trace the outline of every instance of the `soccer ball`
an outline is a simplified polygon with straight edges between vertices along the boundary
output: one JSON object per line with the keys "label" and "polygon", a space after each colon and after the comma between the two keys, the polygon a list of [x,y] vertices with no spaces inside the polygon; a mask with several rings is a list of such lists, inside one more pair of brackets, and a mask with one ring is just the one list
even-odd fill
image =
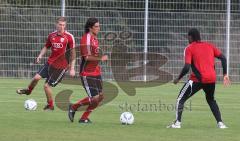
{"label": "soccer ball", "polygon": [[134,117],[132,113],[130,112],[123,112],[120,116],[120,122],[124,125],[129,125],[134,123]]}
{"label": "soccer ball", "polygon": [[37,102],[33,99],[29,99],[27,100],[26,100],[24,104],[24,108],[27,110],[36,110],[37,108]]}

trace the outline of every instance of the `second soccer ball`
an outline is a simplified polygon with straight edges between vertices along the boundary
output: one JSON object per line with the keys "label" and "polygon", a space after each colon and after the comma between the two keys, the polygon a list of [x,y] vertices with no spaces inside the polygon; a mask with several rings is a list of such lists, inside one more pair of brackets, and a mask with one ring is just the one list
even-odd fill
{"label": "second soccer ball", "polygon": [[123,112],[120,116],[120,122],[124,125],[129,125],[134,123],[134,117],[132,113],[130,112]]}

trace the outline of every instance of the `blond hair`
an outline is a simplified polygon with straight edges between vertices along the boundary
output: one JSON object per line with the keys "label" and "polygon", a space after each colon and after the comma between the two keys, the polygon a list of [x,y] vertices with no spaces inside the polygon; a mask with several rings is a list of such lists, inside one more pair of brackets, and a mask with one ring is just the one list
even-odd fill
{"label": "blond hair", "polygon": [[59,21],[63,22],[67,22],[66,18],[64,17],[59,17],[56,19],[56,23],[61,22]]}

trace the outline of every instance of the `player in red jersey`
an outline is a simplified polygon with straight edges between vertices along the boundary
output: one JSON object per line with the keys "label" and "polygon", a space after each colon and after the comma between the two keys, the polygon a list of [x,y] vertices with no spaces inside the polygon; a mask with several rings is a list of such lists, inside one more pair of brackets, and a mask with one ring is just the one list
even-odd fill
{"label": "player in red jersey", "polygon": [[223,81],[224,85],[229,85],[230,81],[227,73],[227,69],[226,59],[219,49],[212,44],[206,42],[202,42],[201,40],[199,31],[194,28],[189,30],[188,35],[189,45],[185,49],[184,54],[185,60],[185,64],[179,76],[174,80],[174,84],[177,84],[182,77],[187,74],[191,66],[192,71],[189,80],[185,83],[178,96],[176,106],[176,120],[172,124],[167,127],[170,128],[181,128],[181,118],[185,102],[188,99],[201,89],[205,92],[206,99],[209,106],[217,122],[218,128],[227,128],[227,127],[222,120],[220,111],[218,106],[214,97],[216,79],[215,64],[215,58],[220,59],[222,64],[223,70]]}
{"label": "player in red jersey", "polygon": [[97,36],[100,30],[100,27],[99,22],[97,18],[89,18],[86,23],[85,26],[85,33],[82,37],[80,43],[81,60],[80,69],[80,75],[82,84],[88,96],[80,100],[76,103],[72,105],[69,106],[68,115],[71,122],[73,122],[75,113],[79,107],[84,105],[88,105],[87,109],[86,110],[81,117],[79,121],[79,123],[91,123],[90,119],[89,121],[89,116],[92,111],[96,108],[103,99],[103,97],[101,71],[99,64],[99,61],[106,61],[109,57],[106,55],[101,56],[99,53],[100,50],[98,41]]}
{"label": "player in red jersey", "polygon": [[26,89],[18,89],[16,92],[21,95],[22,94],[30,95],[32,91],[37,84],[40,79],[42,78],[46,78],[45,84],[44,85],[44,89],[47,99],[47,104],[44,108],[44,110],[54,110],[54,106],[51,87],[54,87],[60,82],[64,75],[67,70],[69,70],[70,76],[74,76],[75,74],[75,70],[74,68],[76,55],[75,50],[75,41],[73,35],[68,32],[65,30],[66,26],[66,19],[63,17],[59,17],[56,21],[56,31],[53,32],[49,34],[46,42],[40,53],[36,59],[36,63],[40,63],[42,57],[46,54],[48,49],[51,49],[51,55],[48,57],[48,61],[40,69],[33,78],[32,80]]}

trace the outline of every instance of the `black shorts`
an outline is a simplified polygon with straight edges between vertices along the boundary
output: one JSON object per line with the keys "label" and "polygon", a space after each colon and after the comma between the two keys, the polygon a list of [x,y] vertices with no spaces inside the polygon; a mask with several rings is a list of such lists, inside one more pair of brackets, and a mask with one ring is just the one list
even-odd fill
{"label": "black shorts", "polygon": [[[185,92],[188,95],[192,95],[196,93],[197,92],[202,89],[208,97],[208,95],[214,95],[215,89],[215,83],[207,83],[193,82],[192,80],[188,80],[184,85],[181,91],[183,95]],[[189,87],[189,92],[188,90]]]}
{"label": "black shorts", "polygon": [[101,93],[102,91],[102,80],[101,76],[81,76],[81,81],[84,88],[89,97],[92,97],[97,95]]}
{"label": "black shorts", "polygon": [[214,100],[215,87],[215,83],[207,83],[193,82],[192,80],[188,80],[184,85],[180,91],[180,92],[177,99],[177,106],[178,108],[178,104],[182,102],[180,101],[186,101],[188,99],[200,90],[202,89],[204,91],[206,99],[209,100]]}
{"label": "black shorts", "polygon": [[45,65],[41,67],[37,73],[43,78],[46,78],[46,81],[44,81],[50,85],[50,86],[55,87],[60,81],[61,83],[61,81],[65,74],[66,70],[67,69],[56,69],[52,67],[50,67],[50,66],[47,62]]}

